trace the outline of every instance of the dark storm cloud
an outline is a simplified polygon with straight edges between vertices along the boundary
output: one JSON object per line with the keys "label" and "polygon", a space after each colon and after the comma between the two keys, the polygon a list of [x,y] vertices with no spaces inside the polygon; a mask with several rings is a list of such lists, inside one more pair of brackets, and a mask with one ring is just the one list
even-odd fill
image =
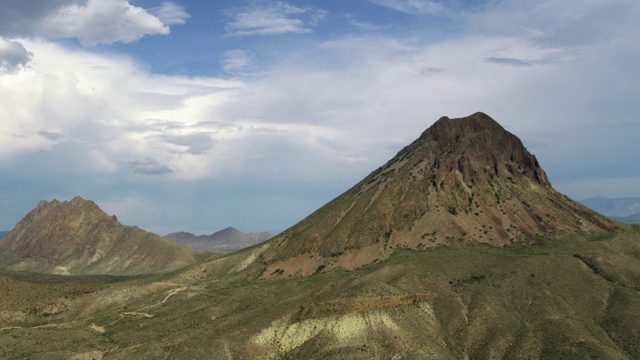
{"label": "dark storm cloud", "polygon": [[61,141],[69,138],[68,137],[67,135],[51,132],[45,131],[41,131],[37,133],[50,141]]}
{"label": "dark storm cloud", "polygon": [[198,133],[200,134],[184,135],[164,135],[159,138],[171,144],[187,147],[186,152],[193,155],[200,155],[205,153],[209,151],[215,144],[215,140],[211,138],[211,136],[205,133]]}
{"label": "dark storm cloud", "polygon": [[32,54],[20,43],[16,41],[5,40],[0,37],[0,71],[13,71],[21,67],[23,67],[32,59]]}
{"label": "dark storm cloud", "polygon": [[156,159],[148,157],[144,160],[140,161],[141,160],[130,161],[129,163],[133,168],[134,173],[140,174],[151,175],[158,175],[172,173],[173,171],[170,167],[164,164],[160,164]]}
{"label": "dark storm cloud", "polygon": [[531,66],[535,65],[535,62],[524,60],[514,58],[500,57],[490,57],[484,60],[487,61],[485,62],[507,65],[525,67]]}
{"label": "dark storm cloud", "polygon": [[36,27],[42,19],[61,8],[73,4],[82,5],[86,4],[88,0],[31,0],[27,1],[23,0],[3,0],[0,6],[0,35],[8,37],[22,37],[35,35]]}

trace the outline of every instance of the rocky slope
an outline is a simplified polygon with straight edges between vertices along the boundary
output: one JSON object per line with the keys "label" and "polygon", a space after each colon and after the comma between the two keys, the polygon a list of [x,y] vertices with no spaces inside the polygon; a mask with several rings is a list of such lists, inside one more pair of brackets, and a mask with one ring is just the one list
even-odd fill
{"label": "rocky slope", "polygon": [[0,265],[11,270],[31,271],[67,275],[92,274],[133,275],[171,271],[196,262],[192,250],[163,238],[135,227],[123,226],[113,217],[107,215],[93,202],[77,197],[70,201],[41,201],[34,210],[25,216],[7,236],[0,241]]}
{"label": "rocky slope", "polygon": [[349,190],[302,221],[270,241],[270,247],[262,256],[262,260],[269,265],[263,276],[308,275],[333,268],[351,269],[386,258],[398,248],[422,249],[445,245],[470,244],[488,244],[498,246],[533,243],[550,234],[560,232],[589,232],[615,229],[615,225],[609,220],[554,190],[534,155],[530,154],[519,139],[482,112],[458,119],[441,118],[412,143],[403,149],[392,159]]}
{"label": "rocky slope", "polygon": [[164,237],[198,251],[206,251],[231,252],[257,244],[267,240],[276,235],[269,232],[264,232],[244,233],[232,227],[227,228],[209,235],[203,235],[197,236],[187,232],[178,232],[169,234]]}

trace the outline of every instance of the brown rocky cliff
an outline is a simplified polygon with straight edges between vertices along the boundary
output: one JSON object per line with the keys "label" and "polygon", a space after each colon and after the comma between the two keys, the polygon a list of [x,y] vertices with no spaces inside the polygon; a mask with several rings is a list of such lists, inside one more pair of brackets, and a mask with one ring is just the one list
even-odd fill
{"label": "brown rocky cliff", "polygon": [[535,156],[528,152],[520,140],[484,113],[477,113],[465,118],[451,119],[444,117],[438,120],[415,141],[403,149],[392,159],[346,192],[294,226],[273,239],[263,258],[268,265],[263,277],[296,274],[308,275],[333,268],[351,269],[385,258],[398,248],[421,249],[445,245],[479,243],[501,246],[534,243],[536,239],[557,232],[585,232],[613,230],[615,226],[612,222],[554,190]]}
{"label": "brown rocky cliff", "polygon": [[61,202],[57,200],[39,202],[36,208],[24,217],[8,235],[0,241],[0,265],[11,269],[63,274],[95,274],[128,275],[151,273],[173,270],[195,262],[194,252],[159,236],[144,231],[138,228],[121,225],[114,216],[108,216],[93,202],[77,197],[72,200]]}

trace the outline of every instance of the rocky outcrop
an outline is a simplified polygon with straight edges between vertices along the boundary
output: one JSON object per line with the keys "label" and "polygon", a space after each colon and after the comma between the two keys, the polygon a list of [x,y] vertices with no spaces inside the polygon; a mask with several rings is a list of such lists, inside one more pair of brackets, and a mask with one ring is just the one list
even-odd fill
{"label": "rocky outcrop", "polygon": [[294,274],[308,275],[334,268],[351,269],[383,259],[399,248],[419,249],[460,244],[487,244],[497,246],[533,243],[556,232],[590,232],[615,230],[615,225],[611,221],[554,190],[535,156],[528,152],[520,140],[484,113],[477,113],[465,118],[453,119],[445,117],[438,120],[415,141],[400,151],[395,157],[343,194],[272,240],[270,249],[261,258],[268,265],[263,277],[284,276]]}
{"label": "rocky outcrop", "polygon": [[0,241],[0,264],[7,269],[69,275],[91,274],[126,275],[147,274],[174,270],[195,262],[194,252],[183,246],[138,228],[120,225],[115,216],[108,216],[93,202],[77,197],[70,201],[41,201],[34,210],[25,216],[7,236]]}

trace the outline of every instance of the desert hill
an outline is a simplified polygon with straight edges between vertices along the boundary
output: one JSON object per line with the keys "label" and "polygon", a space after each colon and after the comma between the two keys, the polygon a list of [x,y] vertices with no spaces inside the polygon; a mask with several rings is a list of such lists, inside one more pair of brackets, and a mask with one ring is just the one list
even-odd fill
{"label": "desert hill", "polygon": [[263,276],[299,274],[306,275],[333,268],[352,269],[384,259],[398,249],[422,249],[455,244],[487,244],[498,246],[535,243],[537,239],[559,232],[577,232],[610,231],[616,228],[611,221],[554,190],[534,155],[529,153],[518,138],[506,130],[486,114],[478,113],[458,119],[441,118],[389,161],[346,192],[291,228],[270,241],[271,245],[261,258],[269,265]]}
{"label": "desert hill", "polygon": [[189,247],[198,251],[206,251],[231,252],[254,245],[267,240],[276,235],[269,232],[262,232],[244,233],[232,227],[227,228],[209,235],[202,235],[198,236],[187,232],[177,232],[166,235],[165,237],[171,240]]}
{"label": "desert hill", "polygon": [[92,274],[133,275],[171,271],[196,262],[192,250],[163,238],[135,227],[123,226],[113,217],[106,214],[93,202],[77,197],[70,201],[41,201],[34,210],[25,216],[7,236],[0,241],[0,265],[6,269],[69,275]]}

